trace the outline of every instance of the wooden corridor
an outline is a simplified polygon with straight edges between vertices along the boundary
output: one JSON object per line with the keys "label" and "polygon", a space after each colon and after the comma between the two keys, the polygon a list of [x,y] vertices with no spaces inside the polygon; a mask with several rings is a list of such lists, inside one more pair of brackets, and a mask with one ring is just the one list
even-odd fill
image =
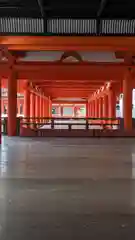
{"label": "wooden corridor", "polygon": [[[8,136],[12,136],[16,135],[16,131],[17,125],[16,116],[17,100],[16,95],[18,91],[24,95],[24,118],[37,118],[51,118],[52,114],[51,110],[53,102],[60,98],[64,98],[69,99],[78,98],[86,103],[86,118],[116,118],[116,105],[120,93],[124,94],[123,104],[124,128],[124,132],[132,132],[132,90],[135,85],[134,79],[135,69],[134,61],[135,41],[130,37],[117,38],[111,37],[107,38],[103,37],[86,37],[33,37],[5,36],[1,36],[0,41],[1,47],[0,72],[2,87],[7,88],[8,90],[8,123],[7,121]],[[85,61],[81,56],[80,51],[91,51],[104,52],[113,51],[115,58],[115,62],[107,62],[107,60],[103,62]],[[61,56],[58,60],[52,61],[24,61],[25,58],[28,52],[35,51],[39,51],[52,51],[53,55],[57,51],[62,51]]]}

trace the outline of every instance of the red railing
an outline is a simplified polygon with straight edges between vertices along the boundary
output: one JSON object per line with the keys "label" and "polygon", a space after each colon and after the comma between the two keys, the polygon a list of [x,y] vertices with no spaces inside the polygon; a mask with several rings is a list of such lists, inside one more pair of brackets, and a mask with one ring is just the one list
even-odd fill
{"label": "red railing", "polygon": [[[98,127],[102,129],[106,128],[113,129],[118,129],[120,125],[120,119],[116,118],[22,118],[20,122],[20,126],[23,127],[29,127],[29,128],[37,130],[38,129],[60,129],[66,129],[70,130],[74,129],[78,129],[79,125],[83,127],[79,129],[83,129],[88,130],[92,128],[93,129]],[[65,125],[65,128],[64,127]]]}
{"label": "red railing", "polygon": [[[124,130],[123,119],[97,118],[42,118],[17,118],[17,127],[16,136],[31,137],[55,137],[53,136],[62,137],[116,137],[135,137],[135,122],[133,118],[133,128],[130,130]],[[3,118],[1,122],[2,126],[3,126],[2,131],[5,136],[8,132],[7,131],[7,118]]]}
{"label": "red railing", "polygon": [[96,136],[98,131],[103,131],[108,129],[112,131],[115,129],[119,129],[120,125],[120,119],[109,119],[101,118],[103,119],[95,118],[45,118],[22,118],[20,122],[20,135],[23,136],[38,136],[42,137],[49,136],[83,136],[81,135],[88,136]]}

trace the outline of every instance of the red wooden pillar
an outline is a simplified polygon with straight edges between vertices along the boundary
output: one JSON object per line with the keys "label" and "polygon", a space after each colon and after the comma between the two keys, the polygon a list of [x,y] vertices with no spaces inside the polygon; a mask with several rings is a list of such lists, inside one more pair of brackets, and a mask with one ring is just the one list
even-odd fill
{"label": "red wooden pillar", "polygon": [[39,95],[36,95],[35,99],[35,103],[36,107],[35,108],[35,113],[37,120],[36,118],[36,122],[39,122],[40,112],[40,99]]}
{"label": "red wooden pillar", "polygon": [[91,104],[91,117],[94,118],[95,116],[95,101],[92,101]]}
{"label": "red wooden pillar", "polygon": [[[39,96],[35,95],[35,117],[37,118],[38,116],[38,97]],[[37,123],[37,119],[36,120]]]}
{"label": "red wooden pillar", "polygon": [[62,119],[63,116],[63,106],[60,107],[60,113]]}
{"label": "red wooden pillar", "polygon": [[[36,98],[34,93],[32,91],[30,95],[31,101],[30,110],[30,114],[32,118],[35,118],[36,114],[35,113],[35,108],[36,102],[35,98]],[[31,121],[36,121],[34,119]]]}
{"label": "red wooden pillar", "polygon": [[91,104],[91,118],[93,118],[94,114],[94,101],[92,101]]}
{"label": "red wooden pillar", "polygon": [[[41,106],[42,104],[41,111],[41,115],[43,119],[44,117],[44,99],[42,95],[41,99],[42,97],[41,102]],[[42,123],[44,121],[42,118]]]}
{"label": "red wooden pillar", "polygon": [[86,112],[88,113],[86,114],[88,119],[89,117],[89,102],[86,103],[87,111]]}
{"label": "red wooden pillar", "polygon": [[17,126],[17,121],[16,117],[17,113],[17,83],[16,76],[15,72],[12,71],[10,74],[9,78],[8,79],[8,127],[7,125],[8,132],[8,136],[16,136]]}
{"label": "red wooden pillar", "polygon": [[105,95],[103,99],[103,116],[104,118],[108,118],[108,95]]}
{"label": "red wooden pillar", "polygon": [[89,112],[88,108],[88,104],[89,104],[87,101],[86,106],[86,117],[87,119],[89,115],[88,110]]}
{"label": "red wooden pillar", "polygon": [[88,116],[90,119],[91,115],[91,102],[89,102],[88,109]]}
{"label": "red wooden pillar", "polygon": [[[108,95],[105,95],[103,98],[103,118],[104,118],[106,119],[102,122],[106,124],[107,122],[108,124],[108,119],[107,121],[108,115],[108,109],[109,111],[108,106]],[[105,125],[105,127],[106,127],[106,126]]]}
{"label": "red wooden pillar", "polygon": [[73,111],[73,116],[76,117],[76,111],[77,109],[75,105],[74,104]]}
{"label": "red wooden pillar", "polygon": [[38,122],[42,122],[42,118],[41,120],[42,116],[42,96],[41,95],[39,96],[40,100],[40,104],[39,109],[40,107],[39,116],[40,114],[39,118],[40,116],[40,121]]}
{"label": "red wooden pillar", "polygon": [[43,98],[43,117],[45,117],[45,98]]}
{"label": "red wooden pillar", "polygon": [[99,104],[98,99],[95,99],[95,118],[98,118],[99,112]]}
{"label": "red wooden pillar", "polygon": [[108,111],[109,118],[116,118],[116,95],[114,90],[112,89],[110,89],[108,95],[108,101],[109,113]]}
{"label": "red wooden pillar", "polygon": [[1,77],[0,80],[0,145],[1,143],[1,113],[2,115],[1,108]]}
{"label": "red wooden pillar", "polygon": [[131,130],[132,128],[132,77],[130,72],[127,72],[127,73],[123,81],[123,108],[124,124],[124,129],[127,130]]}
{"label": "red wooden pillar", "polygon": [[47,106],[46,97],[44,100],[44,117],[47,118]]}
{"label": "red wooden pillar", "polygon": [[49,116],[51,119],[52,115],[52,102],[49,96],[48,103],[48,108]]}
{"label": "red wooden pillar", "polygon": [[50,99],[46,98],[45,99],[45,117],[48,118],[52,116],[52,104]]}
{"label": "red wooden pillar", "polygon": [[[49,111],[48,104],[48,100],[45,96],[45,118],[48,118],[49,116]],[[46,122],[48,121],[47,119]]]}
{"label": "red wooden pillar", "polygon": [[26,118],[30,118],[30,91],[26,88],[24,91],[24,117]]}
{"label": "red wooden pillar", "polygon": [[90,102],[90,118],[92,118],[94,114],[94,109],[93,102],[94,101]]}
{"label": "red wooden pillar", "polygon": [[43,104],[43,99],[41,94],[40,100],[41,102],[40,111],[41,123],[42,121],[42,116]]}
{"label": "red wooden pillar", "polygon": [[44,98],[44,117],[46,117],[46,98]]}
{"label": "red wooden pillar", "polygon": [[103,116],[103,98],[101,98],[103,97],[99,98],[99,118],[102,118]]}

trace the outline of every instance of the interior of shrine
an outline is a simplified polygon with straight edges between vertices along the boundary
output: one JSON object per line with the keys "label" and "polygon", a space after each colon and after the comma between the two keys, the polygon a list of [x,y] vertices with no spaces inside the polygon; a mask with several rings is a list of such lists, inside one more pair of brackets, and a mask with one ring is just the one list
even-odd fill
{"label": "interior of shrine", "polygon": [[[0,67],[2,94],[1,107],[1,115],[7,117],[2,120],[2,130],[9,136],[15,136],[18,134],[22,136],[49,136],[53,134],[67,134],[66,132],[62,133],[62,131],[55,133],[54,129],[69,129],[68,134],[74,135],[76,132],[71,130],[87,129],[87,131],[78,131],[80,135],[85,134],[93,135],[92,129],[103,130],[95,134],[106,136],[110,135],[134,135],[134,67],[134,42],[132,38],[114,38],[110,37],[110,42],[108,43],[107,38],[60,37],[18,37],[8,36],[6,37],[1,37],[1,62]],[[45,130],[49,125],[50,132]],[[131,50],[129,52],[129,42]],[[18,133],[16,129],[20,129]]]}

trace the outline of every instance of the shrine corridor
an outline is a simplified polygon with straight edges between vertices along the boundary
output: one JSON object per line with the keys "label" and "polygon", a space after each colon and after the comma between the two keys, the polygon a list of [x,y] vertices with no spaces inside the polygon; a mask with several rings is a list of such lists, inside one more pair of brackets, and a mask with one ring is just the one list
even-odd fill
{"label": "shrine corridor", "polygon": [[101,235],[103,239],[134,239],[135,214],[135,165],[135,144],[134,139],[121,139],[85,138],[81,139],[77,138],[54,138],[44,139],[39,138],[35,139],[27,138],[11,138],[3,137],[1,148],[0,173],[0,239],[8,240],[41,239],[57,239],[61,240],[78,239],[99,239]]}

